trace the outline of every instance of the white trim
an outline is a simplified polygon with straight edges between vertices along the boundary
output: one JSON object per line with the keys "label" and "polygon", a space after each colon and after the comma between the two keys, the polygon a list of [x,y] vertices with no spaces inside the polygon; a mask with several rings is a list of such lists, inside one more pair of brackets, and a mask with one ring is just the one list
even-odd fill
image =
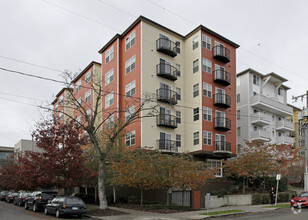
{"label": "white trim", "polygon": [[117,117],[118,119],[116,120],[119,120],[119,37],[117,40],[117,95],[118,93],[117,98]]}
{"label": "white trim", "polygon": [[[143,43],[143,34],[142,36],[143,28],[143,21],[141,21],[140,26],[141,26],[140,31],[140,45],[141,43],[140,50],[140,79],[140,83],[141,89],[140,87],[141,101],[142,99],[143,83],[142,79],[143,75],[143,58],[142,54],[143,48],[142,41]],[[143,113],[141,110],[140,115],[141,113],[141,117],[140,124],[141,122],[140,137],[141,142],[140,144],[142,149],[143,143],[143,133],[142,135],[143,127]],[[135,35],[136,41],[137,44],[137,34]],[[137,88],[136,91],[137,93]]]}
{"label": "white trim", "polygon": [[[199,145],[202,151],[203,141],[203,110],[202,106],[203,106],[202,100],[203,96],[203,84],[202,77],[203,73],[202,68],[202,33],[200,29],[199,31],[199,39],[200,45],[198,45],[199,47],[199,58],[200,62],[199,67],[200,81],[199,79],[200,84],[199,89],[199,95],[200,101],[199,108],[200,110],[201,109],[201,121],[200,118],[200,111],[199,109],[199,121],[200,125],[199,138]],[[201,140],[201,145],[200,142],[200,135],[201,137],[202,135]],[[201,95],[200,92],[200,87],[201,89]],[[202,82],[202,86],[201,84]],[[200,134],[201,132],[201,135]]]}

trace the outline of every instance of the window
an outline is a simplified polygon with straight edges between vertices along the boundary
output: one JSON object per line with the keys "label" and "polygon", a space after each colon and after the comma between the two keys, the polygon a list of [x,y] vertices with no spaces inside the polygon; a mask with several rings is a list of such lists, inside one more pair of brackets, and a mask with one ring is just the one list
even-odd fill
{"label": "window", "polygon": [[126,147],[127,147],[135,145],[135,131],[130,132],[126,133],[125,138]]}
{"label": "window", "polygon": [[280,86],[278,89],[278,95],[280,96],[284,95],[282,94],[283,90]]}
{"label": "window", "polygon": [[202,61],[202,65],[203,71],[208,73],[212,73],[212,61],[205,58],[203,58]]}
{"label": "window", "polygon": [[259,82],[260,78],[258,76],[254,75],[253,76],[253,84],[258,85],[259,85]]}
{"label": "window", "polygon": [[181,123],[181,111],[176,111],[176,123],[179,124]]}
{"label": "window", "polygon": [[218,172],[214,175],[217,177],[222,177],[222,162],[218,160],[207,160],[207,166],[209,169],[212,168],[218,168]]}
{"label": "window", "polygon": [[176,96],[177,100],[181,100],[181,88],[176,87]]}
{"label": "window", "polygon": [[195,97],[199,96],[199,84],[195,84],[194,86],[193,84],[193,97]]}
{"label": "window", "polygon": [[114,124],[114,115],[112,115],[114,114],[110,115],[108,119],[106,120],[105,125],[107,130],[112,128]]}
{"label": "window", "polygon": [[78,81],[75,86],[76,90],[76,94],[79,90],[80,92],[81,86],[81,81]]}
{"label": "window", "polygon": [[81,103],[81,99],[80,97],[77,101],[76,99],[76,109],[77,111],[80,107]]}
{"label": "window", "polygon": [[91,109],[90,109],[86,111],[87,116],[90,117],[91,117]]}
{"label": "window", "polygon": [[203,96],[205,96],[211,98],[212,96],[212,85],[207,83],[203,82]]}
{"label": "window", "polygon": [[125,49],[127,50],[134,45],[136,40],[135,39],[135,31],[133,31],[125,40]]}
{"label": "window", "polygon": [[136,57],[135,55],[129,59],[125,62],[125,66],[126,74],[127,74],[133,70],[135,68],[136,64]]}
{"label": "window", "polygon": [[136,93],[136,82],[134,79],[134,81],[130,83],[125,86],[125,96],[126,98],[130,97]]}
{"label": "window", "polygon": [[211,50],[211,38],[203,34],[202,35],[202,46],[207,49],[210,50]]}
{"label": "window", "polygon": [[241,102],[240,101],[240,94],[237,94],[237,103]]}
{"label": "window", "polygon": [[90,82],[91,81],[92,71],[89,71],[85,76],[85,82],[86,84]]}
{"label": "window", "polygon": [[91,99],[91,90],[88,90],[85,94],[85,103],[89,102]]}
{"label": "window", "polygon": [[181,135],[180,134],[176,134],[176,147],[181,147]]}
{"label": "window", "polygon": [[176,74],[179,78],[181,75],[181,68],[180,64],[176,64],[176,68],[177,70]]}
{"label": "window", "polygon": [[254,131],[257,131],[258,129],[258,127],[256,126],[254,126]]}
{"label": "window", "polygon": [[106,65],[110,60],[112,60],[114,56],[114,47],[113,46],[108,50],[106,51],[105,56],[105,61]]}
{"label": "window", "polygon": [[81,116],[78,116],[76,119],[77,122],[80,123],[81,123]]}
{"label": "window", "polygon": [[181,51],[180,48],[180,42],[178,41],[175,42],[176,47],[176,51],[179,55]]}
{"label": "window", "polygon": [[63,103],[63,95],[59,97],[59,105],[62,105]]}
{"label": "window", "polygon": [[237,136],[240,137],[241,135],[241,128],[239,127],[237,127]]}
{"label": "window", "polygon": [[198,48],[198,36],[195,36],[192,40],[192,48],[193,50],[197,48]]}
{"label": "window", "polygon": [[194,62],[193,60],[193,73],[194,73],[198,72],[199,68],[198,64],[198,60],[197,58]]}
{"label": "window", "polygon": [[257,94],[254,90],[253,92],[253,96],[256,96]]}
{"label": "window", "polygon": [[111,69],[110,71],[105,74],[105,86],[106,86],[112,82],[114,78],[114,69]]}
{"label": "window", "polygon": [[203,132],[203,144],[206,145],[212,145],[212,132],[204,131]]}
{"label": "window", "polygon": [[131,106],[133,107],[128,108],[125,113],[125,121],[126,123],[129,119],[130,121],[132,116],[136,111],[136,106]]}
{"label": "window", "polygon": [[105,108],[107,108],[113,104],[114,102],[114,93],[112,92],[110,93],[107,95],[106,94],[105,101]]}
{"label": "window", "polygon": [[210,121],[212,121],[212,109],[208,107],[203,106],[203,120]]}
{"label": "window", "polygon": [[240,119],[240,110],[237,110],[237,119]]}
{"label": "window", "polygon": [[195,121],[199,120],[199,108],[194,108],[193,111],[193,121]]}
{"label": "window", "polygon": [[193,143],[194,145],[198,145],[199,143],[199,132],[194,132],[193,135]]}
{"label": "window", "polygon": [[63,113],[63,112],[59,112],[59,120],[63,120],[63,116],[64,118]]}
{"label": "window", "polygon": [[55,110],[57,113],[58,109],[58,104],[56,104],[55,106]]}

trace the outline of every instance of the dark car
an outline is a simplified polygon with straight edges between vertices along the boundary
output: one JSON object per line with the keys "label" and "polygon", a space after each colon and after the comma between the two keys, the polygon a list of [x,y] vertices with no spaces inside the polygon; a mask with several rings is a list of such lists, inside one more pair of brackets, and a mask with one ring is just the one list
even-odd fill
{"label": "dark car", "polygon": [[293,197],[295,198],[291,199],[290,204],[291,202],[291,207],[308,207],[308,192],[306,191],[299,194],[300,195]]}
{"label": "dark car", "polygon": [[6,200],[6,196],[8,195],[9,191],[1,191],[1,195],[0,200],[3,201],[1,200]]}
{"label": "dark car", "polygon": [[57,196],[57,192],[51,191],[35,191],[26,199],[24,207],[26,209],[33,208],[31,209],[35,212],[41,210],[43,210],[48,201],[51,200]]}
{"label": "dark car", "polygon": [[48,203],[45,207],[44,213],[47,215],[48,214],[55,214],[57,218],[58,218],[63,215],[77,215],[78,217],[82,217],[82,215],[86,213],[86,208],[85,204],[82,199],[72,196],[57,196],[57,197],[50,201]]}
{"label": "dark car", "polygon": [[30,192],[22,192],[21,194],[20,192],[18,196],[14,198],[14,205],[22,206],[24,205],[26,200],[31,194]]}
{"label": "dark car", "polygon": [[18,196],[18,193],[12,192],[10,192],[6,197],[6,202],[8,202],[9,203],[14,201],[14,198]]}

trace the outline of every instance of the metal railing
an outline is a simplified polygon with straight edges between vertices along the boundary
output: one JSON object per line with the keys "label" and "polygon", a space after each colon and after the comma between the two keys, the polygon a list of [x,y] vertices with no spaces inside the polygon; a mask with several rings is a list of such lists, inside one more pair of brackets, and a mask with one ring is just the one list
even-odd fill
{"label": "metal railing", "polygon": [[214,120],[214,128],[216,128],[226,130],[230,130],[231,128],[231,120],[227,118],[223,117],[215,117]]}
{"label": "metal railing", "polygon": [[178,152],[178,147],[176,145],[176,141],[172,140],[164,139],[160,139],[158,140],[157,141],[158,149],[161,150],[171,152]]}
{"label": "metal railing", "polygon": [[160,63],[156,65],[156,70],[157,76],[160,76],[174,81],[175,80],[177,79],[177,74],[178,70],[173,66],[169,64],[165,63]]}
{"label": "metal railing", "polygon": [[225,47],[222,45],[218,45],[214,47],[213,48],[213,57],[221,60],[225,62],[229,62],[230,60],[230,50]]}
{"label": "metal railing", "polygon": [[157,100],[163,102],[169,103],[173,105],[177,104],[177,100],[176,95],[177,93],[175,91],[168,89],[161,88],[156,90]]}
{"label": "metal railing", "polygon": [[215,150],[218,151],[226,151],[231,152],[231,144],[230,142],[222,141],[215,141]]}
{"label": "metal railing", "polygon": [[176,128],[177,127],[176,116],[168,114],[160,114],[156,116],[157,125],[159,126],[163,126],[172,128]]}
{"label": "metal railing", "polygon": [[219,82],[225,85],[230,85],[231,81],[231,75],[230,73],[226,71],[221,69],[216,69],[218,70],[213,71],[214,82],[215,81]]}
{"label": "metal railing", "polygon": [[223,105],[225,107],[230,107],[231,105],[231,97],[228,95],[220,93],[217,93],[213,95],[214,97],[214,104],[217,105]]}

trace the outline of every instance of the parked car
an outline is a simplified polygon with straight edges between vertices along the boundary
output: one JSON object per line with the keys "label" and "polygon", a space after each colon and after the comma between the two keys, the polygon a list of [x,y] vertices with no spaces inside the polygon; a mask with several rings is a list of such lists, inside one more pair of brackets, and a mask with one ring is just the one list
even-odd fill
{"label": "parked car", "polygon": [[1,200],[6,200],[6,196],[8,195],[9,191],[1,191],[1,195],[0,200],[3,201]]}
{"label": "parked car", "polygon": [[292,200],[291,198],[290,204],[291,202],[291,207],[308,207],[308,191],[306,191],[301,193],[297,196],[295,196]]}
{"label": "parked car", "polygon": [[18,196],[18,193],[12,192],[10,192],[6,197],[6,202],[9,203],[14,201],[14,198]]}
{"label": "parked car", "polygon": [[51,214],[55,214],[57,218],[58,218],[63,215],[76,215],[81,218],[83,214],[86,214],[86,208],[85,204],[82,199],[72,196],[58,196],[53,199],[49,201],[45,208],[44,212],[46,215]]}
{"label": "parked car", "polygon": [[22,206],[24,205],[26,200],[31,194],[30,192],[22,192],[21,194],[20,192],[18,196],[14,198],[14,205]]}
{"label": "parked car", "polygon": [[35,191],[26,199],[24,208],[26,209],[33,208],[31,209],[35,212],[41,210],[43,210],[48,201],[56,197],[57,196],[57,192],[51,191]]}

